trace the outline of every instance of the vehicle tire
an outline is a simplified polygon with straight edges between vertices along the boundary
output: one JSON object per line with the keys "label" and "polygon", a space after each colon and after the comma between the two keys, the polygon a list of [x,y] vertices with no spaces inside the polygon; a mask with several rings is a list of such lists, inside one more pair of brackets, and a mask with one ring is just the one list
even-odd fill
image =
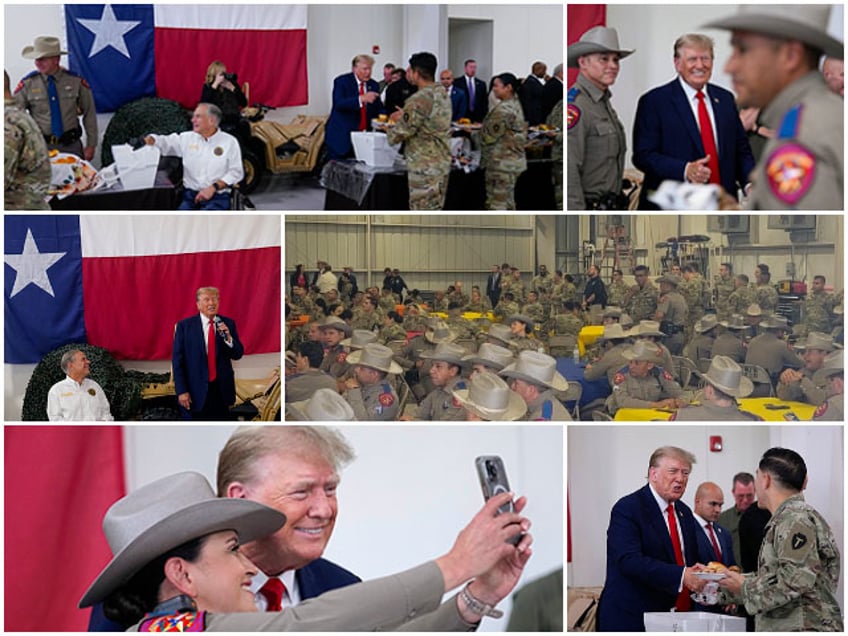
{"label": "vehicle tire", "polygon": [[262,180],[264,175],[264,169],[258,157],[252,152],[243,147],[242,152],[242,157],[244,168],[244,177],[241,183],[241,189],[244,194],[249,194],[255,191],[259,184]]}

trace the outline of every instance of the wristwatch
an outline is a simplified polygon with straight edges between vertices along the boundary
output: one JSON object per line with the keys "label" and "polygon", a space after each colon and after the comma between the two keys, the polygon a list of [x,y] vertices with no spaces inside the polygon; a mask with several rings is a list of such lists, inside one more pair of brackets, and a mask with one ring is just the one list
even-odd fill
{"label": "wristwatch", "polygon": [[220,191],[221,190],[221,186],[220,186],[218,181],[216,181],[212,184],[216,192]]}
{"label": "wristwatch", "polygon": [[501,618],[503,615],[503,611],[497,609],[493,606],[486,603],[476,598],[471,594],[469,588],[472,582],[468,582],[461,591],[460,596],[466,604],[469,610],[473,613],[481,616],[486,616],[494,618]]}

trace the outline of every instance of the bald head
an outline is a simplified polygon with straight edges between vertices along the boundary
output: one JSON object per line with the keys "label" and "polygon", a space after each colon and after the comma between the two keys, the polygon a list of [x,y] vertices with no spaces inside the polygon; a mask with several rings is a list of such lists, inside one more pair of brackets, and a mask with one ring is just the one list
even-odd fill
{"label": "bald head", "polygon": [[721,513],[724,502],[723,492],[718,485],[712,482],[704,482],[699,485],[696,491],[694,502],[694,512],[704,519],[713,523],[717,522],[718,518]]}

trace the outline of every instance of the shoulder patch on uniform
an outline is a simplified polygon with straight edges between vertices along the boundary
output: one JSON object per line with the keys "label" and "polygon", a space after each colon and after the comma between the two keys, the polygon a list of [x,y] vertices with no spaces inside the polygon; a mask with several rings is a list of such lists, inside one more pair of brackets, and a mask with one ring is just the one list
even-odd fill
{"label": "shoulder patch on uniform", "polygon": [[205,631],[205,618],[206,612],[203,611],[199,612],[187,612],[156,617],[154,617],[141,623],[139,627],[139,631],[146,632],[196,632]]}
{"label": "shoulder patch on uniform", "polygon": [[573,102],[580,93],[581,89],[576,86],[572,86],[568,92],[568,102]]}
{"label": "shoulder patch on uniform", "polygon": [[380,404],[387,407],[392,405],[394,402],[394,396],[389,392],[385,392],[379,396],[378,400]]}
{"label": "shoulder patch on uniform", "polygon": [[551,421],[553,414],[553,405],[550,400],[546,400],[542,406],[542,420],[547,421]]}
{"label": "shoulder patch on uniform", "polygon": [[793,534],[791,540],[792,549],[795,550],[799,549],[805,545],[808,540],[805,534],[798,532]]}
{"label": "shoulder patch on uniform", "polygon": [[25,81],[39,74],[40,73],[36,70],[29,73],[22,78],[19,82],[14,90],[14,95],[24,88]]}
{"label": "shoulder patch on uniform", "polygon": [[667,371],[664,368],[662,371],[662,376],[665,380],[670,381],[674,381],[674,377]]}
{"label": "shoulder patch on uniform", "polygon": [[614,375],[613,383],[617,385],[622,384],[625,380],[625,376],[623,373],[619,372]]}
{"label": "shoulder patch on uniform", "polygon": [[336,361],[340,363],[345,362],[347,357],[348,353],[344,351],[343,351],[337,355],[336,360]]}
{"label": "shoulder patch on uniform", "polygon": [[814,155],[800,144],[792,143],[781,146],[770,155],[766,163],[766,173],[769,186],[774,196],[781,201],[790,205],[795,205],[809,190],[815,176],[816,161]]}
{"label": "shoulder patch on uniform", "polygon": [[828,402],[826,401],[819,406],[818,406],[814,413],[813,417],[816,418],[821,417],[827,412],[828,408]]}
{"label": "shoulder patch on uniform", "polygon": [[567,110],[567,125],[569,130],[573,128],[579,121],[581,116],[581,110],[575,105],[569,102]]}

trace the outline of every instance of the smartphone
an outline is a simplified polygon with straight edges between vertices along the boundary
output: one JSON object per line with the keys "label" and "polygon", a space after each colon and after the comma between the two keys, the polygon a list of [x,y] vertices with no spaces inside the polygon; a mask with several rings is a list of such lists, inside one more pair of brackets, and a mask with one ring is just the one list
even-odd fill
{"label": "smartphone", "polygon": [[[503,461],[500,456],[480,456],[475,459],[475,464],[484,497],[487,502],[492,496],[511,491]],[[498,514],[514,511],[513,502],[510,500],[498,509]],[[521,532],[507,540],[513,545],[517,545],[521,538]]]}

